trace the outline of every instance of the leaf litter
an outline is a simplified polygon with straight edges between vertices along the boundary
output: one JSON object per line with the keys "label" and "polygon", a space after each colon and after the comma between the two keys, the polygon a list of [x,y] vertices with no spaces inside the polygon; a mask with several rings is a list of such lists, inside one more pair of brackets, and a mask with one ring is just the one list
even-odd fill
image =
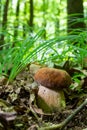
{"label": "leaf litter", "polygon": [[[56,113],[51,113],[53,114],[43,112],[42,109],[38,108],[36,102],[36,91],[38,91],[38,87],[32,87],[32,83],[34,82],[33,75],[34,74],[26,69],[24,69],[15,79],[12,83],[10,83],[6,84],[8,79],[5,76],[1,77],[0,82],[0,130],[37,130],[37,126],[38,127],[44,126],[44,123],[48,125],[49,124],[57,124],[61,122],[65,119],[66,119],[68,115],[70,115],[77,106],[83,101],[86,96],[87,98],[87,93],[82,96],[82,94],[77,94],[77,91],[73,90],[74,92],[75,93],[70,92],[67,98],[67,92],[65,92],[67,102],[67,106],[66,109],[61,112],[59,111]],[[87,128],[87,104],[82,110],[82,111],[77,114],[74,118],[64,129],[65,130],[82,130],[85,128]],[[87,78],[83,78],[85,79],[84,83],[86,89],[87,83],[86,85],[87,79]],[[80,95],[80,99],[79,97]]]}

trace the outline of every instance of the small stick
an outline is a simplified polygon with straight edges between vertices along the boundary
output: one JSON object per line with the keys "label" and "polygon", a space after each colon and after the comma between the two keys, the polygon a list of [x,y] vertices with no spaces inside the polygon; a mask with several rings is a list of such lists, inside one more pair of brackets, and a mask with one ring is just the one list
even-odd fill
{"label": "small stick", "polygon": [[38,130],[63,130],[63,129],[73,118],[77,113],[83,109],[83,107],[87,105],[87,99],[85,99],[85,101],[75,110],[74,111],[71,115],[70,115],[62,122],[58,124],[46,127],[38,128]]}

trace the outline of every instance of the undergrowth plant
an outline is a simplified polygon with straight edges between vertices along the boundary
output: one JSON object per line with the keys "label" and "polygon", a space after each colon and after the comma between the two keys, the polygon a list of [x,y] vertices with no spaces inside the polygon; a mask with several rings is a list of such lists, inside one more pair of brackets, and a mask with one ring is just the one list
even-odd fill
{"label": "undergrowth plant", "polygon": [[[0,52],[1,56],[0,65],[0,73],[2,76],[3,72],[6,74],[7,74],[9,67],[11,70],[9,77],[9,81],[12,81],[17,75],[22,70],[29,64],[33,62],[38,62],[41,64],[48,64],[46,65],[50,66],[50,63],[62,64],[64,62],[69,59],[73,64],[73,65],[80,66],[82,69],[84,64],[83,62],[83,58],[87,56],[87,46],[85,42],[86,42],[87,36],[87,32],[85,31],[82,32],[78,35],[72,35],[55,37],[51,39],[47,40],[44,40],[43,37],[45,31],[46,30],[42,29],[35,34],[36,35],[29,36],[21,40],[17,41],[18,42],[17,46],[12,46],[10,42],[9,45],[9,47],[7,47],[8,44],[4,45],[3,51],[2,49]],[[74,41],[78,44],[74,45],[73,43],[70,43],[70,41]]]}

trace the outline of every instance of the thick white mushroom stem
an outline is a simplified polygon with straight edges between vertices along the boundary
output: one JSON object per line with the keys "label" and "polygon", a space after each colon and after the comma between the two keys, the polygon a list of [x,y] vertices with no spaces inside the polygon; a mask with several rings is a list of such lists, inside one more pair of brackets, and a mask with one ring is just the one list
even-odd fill
{"label": "thick white mushroom stem", "polygon": [[43,111],[49,113],[49,112],[53,112],[60,111],[63,107],[64,109],[66,105],[65,101],[64,92],[61,90],[56,91],[45,87],[41,85],[40,84],[39,88],[37,100],[37,103],[38,107],[42,108]]}

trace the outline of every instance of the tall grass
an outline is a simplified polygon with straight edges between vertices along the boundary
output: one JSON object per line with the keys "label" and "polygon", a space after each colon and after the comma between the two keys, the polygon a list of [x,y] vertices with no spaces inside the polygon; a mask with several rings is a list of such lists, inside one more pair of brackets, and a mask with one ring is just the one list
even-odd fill
{"label": "tall grass", "polygon": [[[17,75],[24,68],[30,63],[39,61],[41,63],[46,63],[50,64],[50,61],[57,64],[61,63],[69,58],[74,62],[77,62],[78,65],[82,63],[82,61],[83,57],[87,55],[87,45],[85,44],[87,37],[87,33],[86,31],[82,32],[78,35],[61,36],[53,38],[48,40],[44,40],[43,37],[45,31],[46,30],[42,29],[41,30],[37,32],[34,36],[29,36],[23,39],[24,40],[19,40],[17,46],[12,47],[11,43],[9,43],[9,48],[8,46],[7,48],[8,44],[4,45],[4,49],[1,51],[0,52],[1,59],[0,60],[1,64],[0,65],[0,72],[2,76],[3,71],[4,69],[4,73],[7,74],[9,68],[11,68],[11,71],[9,77],[9,81],[13,80]],[[73,41],[77,43],[76,45],[73,45]],[[72,44],[71,42],[72,40]]]}

